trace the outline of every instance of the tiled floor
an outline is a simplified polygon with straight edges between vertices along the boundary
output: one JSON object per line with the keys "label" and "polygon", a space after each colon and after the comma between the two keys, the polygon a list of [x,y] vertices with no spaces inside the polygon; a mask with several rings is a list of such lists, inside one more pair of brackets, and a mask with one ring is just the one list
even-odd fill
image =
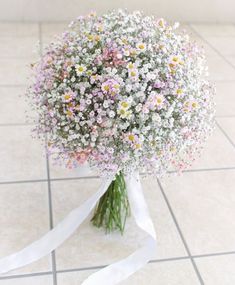
{"label": "tiled floor", "polygon": [[[145,285],[149,284],[172,285],[192,285],[196,284],[217,285],[235,285],[235,277],[235,134],[235,25],[196,25],[192,24],[184,27],[192,33],[192,37],[204,45],[206,50],[211,76],[217,87],[216,101],[217,105],[216,130],[208,142],[201,156],[191,169],[180,177],[170,176],[159,183],[153,180],[143,182],[146,197],[157,233],[158,245],[155,257],[146,267],[121,284],[125,285]],[[46,158],[44,146],[30,137],[31,122],[26,122],[25,111],[28,107],[23,98],[18,95],[23,94],[28,81],[29,70],[27,65],[40,55],[36,47],[40,39],[43,45],[52,40],[53,34],[58,33],[66,26],[62,23],[22,24],[0,23],[0,172],[0,258],[20,249],[41,236],[62,219],[72,209],[83,202],[97,187],[99,180],[93,173],[84,178],[84,169],[69,171],[54,165]],[[29,284],[42,285],[79,285],[89,274],[105,265],[121,258],[138,247],[143,235],[136,227],[131,217],[128,222],[125,235],[122,237],[117,234],[107,235],[91,226],[88,219],[75,234],[51,255],[29,266],[0,277],[0,285],[25,285]]]}

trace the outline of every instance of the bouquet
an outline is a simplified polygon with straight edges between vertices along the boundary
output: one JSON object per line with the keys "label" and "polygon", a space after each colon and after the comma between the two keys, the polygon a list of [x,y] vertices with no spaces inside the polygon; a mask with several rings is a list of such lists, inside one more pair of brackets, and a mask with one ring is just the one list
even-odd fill
{"label": "bouquet", "polygon": [[206,79],[207,69],[202,48],[190,41],[189,36],[183,32],[177,32],[178,24],[169,25],[164,20],[149,16],[144,16],[139,12],[130,13],[120,10],[101,16],[92,13],[85,17],[79,17],[70,24],[70,28],[48,46],[39,62],[33,66],[34,80],[28,91],[28,95],[32,100],[32,108],[36,109],[38,117],[35,131],[40,138],[47,137],[49,153],[57,160],[62,161],[71,169],[87,162],[92,169],[98,170],[101,176],[112,176],[113,180],[97,205],[92,221],[95,226],[104,227],[108,232],[117,229],[123,233],[126,219],[130,212],[124,176],[135,171],[157,176],[163,175],[169,168],[181,171],[189,166],[213,128],[214,107],[212,97],[214,90]]}
{"label": "bouquet", "polygon": [[123,234],[127,216],[132,213],[138,226],[148,234],[141,247],[128,257],[104,268],[87,278],[82,285],[114,285],[125,279],[151,260],[156,250],[156,235],[147,208],[139,179],[139,173],[160,177],[170,169],[174,169],[180,172],[190,165],[213,129],[214,121],[214,106],[212,98],[214,89],[207,80],[207,70],[203,49],[190,40],[187,34],[177,31],[178,24],[169,25],[162,19],[143,15],[139,12],[130,13],[120,10],[100,17],[92,13],[85,17],[79,17],[71,23],[70,28],[48,46],[40,60],[33,65],[33,81],[27,92],[32,107],[38,114],[35,131],[38,137],[47,141],[48,152],[59,162],[63,163],[70,169],[86,163],[93,169],[97,170],[102,178],[102,183],[98,191],[83,204],[74,210],[55,227],[40,239],[18,252],[0,260],[0,274],[31,263],[47,255],[58,247],[77,229],[97,203],[92,221],[95,226],[105,228],[107,232],[118,230]]}

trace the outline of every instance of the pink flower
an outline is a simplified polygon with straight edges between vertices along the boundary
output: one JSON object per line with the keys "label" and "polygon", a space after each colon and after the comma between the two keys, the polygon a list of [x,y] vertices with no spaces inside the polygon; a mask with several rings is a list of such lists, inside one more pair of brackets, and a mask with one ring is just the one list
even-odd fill
{"label": "pink flower", "polygon": [[119,93],[120,87],[120,85],[116,80],[112,79],[108,79],[108,80],[103,83],[102,82],[101,90],[102,90],[104,94],[111,95],[109,96],[114,97]]}
{"label": "pink flower", "polygon": [[102,56],[98,59],[101,60],[102,60],[105,65],[108,66],[119,66],[124,64],[123,56],[122,52],[115,47],[110,47],[105,49],[104,50]]}

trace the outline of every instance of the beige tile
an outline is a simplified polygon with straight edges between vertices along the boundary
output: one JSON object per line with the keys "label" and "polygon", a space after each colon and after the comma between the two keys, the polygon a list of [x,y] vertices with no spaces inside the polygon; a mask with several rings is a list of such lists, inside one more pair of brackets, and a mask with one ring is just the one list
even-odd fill
{"label": "beige tile", "polygon": [[45,46],[53,41],[56,36],[60,36],[62,33],[68,29],[68,26],[69,22],[65,22],[61,23],[42,23],[41,29],[42,35],[42,42],[43,46]]}
{"label": "beige tile", "polygon": [[[119,233],[115,233],[106,235],[102,229],[100,230],[91,225],[90,221],[91,215],[81,226],[71,238],[67,241],[56,251],[57,261],[57,269],[64,269],[95,266],[106,264],[119,260],[130,254],[141,245],[141,241],[146,235],[137,228],[132,217],[129,218],[126,227],[125,233],[122,237]],[[157,246],[156,259],[163,258],[181,256],[186,256],[185,250],[169,212],[167,207],[158,188],[156,181],[151,180],[143,182],[147,202],[149,206],[152,218],[155,225],[157,236]],[[71,210],[80,205],[98,189],[99,184],[99,180],[94,179],[88,180],[64,181],[52,182],[52,193],[55,224],[61,221]]]}
{"label": "beige tile", "polygon": [[206,37],[207,42],[209,43],[217,50],[223,55],[227,56],[228,55],[235,55],[235,36],[231,37]]}
{"label": "beige tile", "polygon": [[216,127],[212,135],[205,144],[201,154],[192,165],[192,169],[202,169],[228,167],[234,167],[235,165],[235,150],[231,144],[220,130]]}
{"label": "beige tile", "polygon": [[[14,184],[8,185],[0,184],[0,202],[1,206],[0,211],[0,224],[1,228],[0,237],[1,242],[0,245],[0,258],[16,252],[22,249],[39,238],[49,230],[47,183],[26,183],[24,184]],[[25,273],[42,272],[51,270],[50,261],[50,255],[36,262],[21,269],[15,270],[5,275],[12,275]]]}
{"label": "beige tile", "polygon": [[218,25],[210,24],[193,24],[192,27],[194,29],[200,34],[203,36],[235,36],[235,26],[231,24],[222,24]]}
{"label": "beige tile", "polygon": [[46,165],[44,151],[44,147],[42,143],[36,140],[31,138],[31,126],[1,126],[0,129],[0,155],[1,159],[0,164],[0,181],[5,181],[39,179],[46,178]]}
{"label": "beige tile", "polygon": [[235,197],[234,185],[235,177],[235,170],[229,170],[225,171],[219,171],[184,173],[182,176],[164,180],[163,186],[187,243],[193,255],[229,251],[234,250],[235,230],[235,221],[233,218],[235,214],[235,207],[234,209]]}
{"label": "beige tile", "polygon": [[0,67],[1,65],[0,74],[0,85],[24,85],[29,83],[30,70],[30,64],[33,62],[32,59],[22,58],[0,58]]}
{"label": "beige tile", "polygon": [[225,57],[234,67],[235,69],[235,56],[225,56]]}
{"label": "beige tile", "polygon": [[198,266],[203,279],[206,285],[230,285],[235,284],[235,276],[234,272],[235,262],[235,255],[225,255],[223,256],[218,256],[203,258],[197,259],[195,260],[197,265]]}
{"label": "beige tile", "polygon": [[208,57],[208,62],[210,77],[211,80],[216,81],[231,80],[235,80],[235,69],[222,58],[218,56],[219,57]]}
{"label": "beige tile", "polygon": [[3,285],[39,285],[52,285],[53,283],[52,276],[48,275],[50,276],[44,276],[30,277],[22,278],[6,279],[0,280],[0,284]]}
{"label": "beige tile", "polygon": [[194,32],[191,28],[189,24],[186,24],[180,23],[180,25],[178,29],[178,30],[183,31],[190,35],[194,34]]}
{"label": "beige tile", "polygon": [[16,22],[18,23],[10,22],[1,22],[0,25],[0,37],[38,37],[39,35],[39,27],[37,23],[28,23]]}
{"label": "beige tile", "polygon": [[50,170],[51,178],[68,178],[81,177],[98,176],[98,173],[94,171],[91,170],[88,165],[80,166],[76,168],[72,169],[70,169],[66,168],[65,164],[61,163],[57,163],[51,156],[50,161]]}
{"label": "beige tile", "polygon": [[28,101],[26,100],[25,91],[26,93],[26,88],[22,87],[1,87],[0,85],[0,96],[1,100],[0,109],[0,124],[13,124],[18,123],[16,124],[27,123],[32,122],[32,121],[35,116],[35,114],[30,110],[30,106]]}
{"label": "beige tile", "polygon": [[53,37],[55,35],[60,34],[68,28],[68,26],[69,22],[53,23],[53,22],[51,23],[42,23],[41,27],[41,31],[43,36],[49,36]]}
{"label": "beige tile", "polygon": [[200,48],[201,46],[204,49],[206,58],[210,57],[215,58],[219,57],[217,52],[199,35],[194,33],[190,33],[192,34],[188,34],[190,35],[190,39],[198,44]]}
{"label": "beige tile", "polygon": [[35,60],[38,56],[39,58],[39,38],[37,37],[13,37],[7,36],[9,37],[4,36],[6,37],[0,37],[0,58],[9,58],[7,57],[14,58],[27,58],[33,60]]}
{"label": "beige tile", "polygon": [[235,146],[235,117],[233,118],[218,118],[217,120],[219,124],[222,128],[227,134],[232,141],[233,141],[233,142]]}
{"label": "beige tile", "polygon": [[233,82],[228,82],[217,82],[215,83],[216,89],[215,101],[216,103],[216,116],[235,116],[235,107],[234,109],[235,103],[235,81]]}
{"label": "beige tile", "polygon": [[[158,263],[152,263],[147,265],[142,269],[134,274],[124,281],[119,284],[121,285],[147,285],[145,284],[154,285],[180,285],[198,285],[200,284],[194,271],[190,261],[183,260],[181,261],[168,262]],[[81,271],[77,272],[64,273],[58,274],[58,285],[74,285],[80,284],[90,275],[96,271]]]}

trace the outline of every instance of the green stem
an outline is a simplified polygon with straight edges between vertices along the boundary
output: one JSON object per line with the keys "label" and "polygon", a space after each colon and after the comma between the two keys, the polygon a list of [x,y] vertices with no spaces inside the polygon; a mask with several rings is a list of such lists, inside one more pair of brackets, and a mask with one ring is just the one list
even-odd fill
{"label": "green stem", "polygon": [[99,228],[101,227],[105,228],[106,232],[111,232],[115,230],[119,230],[123,234],[127,217],[130,215],[130,209],[129,204],[124,177],[123,173],[119,172],[109,186],[108,190],[105,193],[100,199],[96,207],[92,221],[93,225]]}

